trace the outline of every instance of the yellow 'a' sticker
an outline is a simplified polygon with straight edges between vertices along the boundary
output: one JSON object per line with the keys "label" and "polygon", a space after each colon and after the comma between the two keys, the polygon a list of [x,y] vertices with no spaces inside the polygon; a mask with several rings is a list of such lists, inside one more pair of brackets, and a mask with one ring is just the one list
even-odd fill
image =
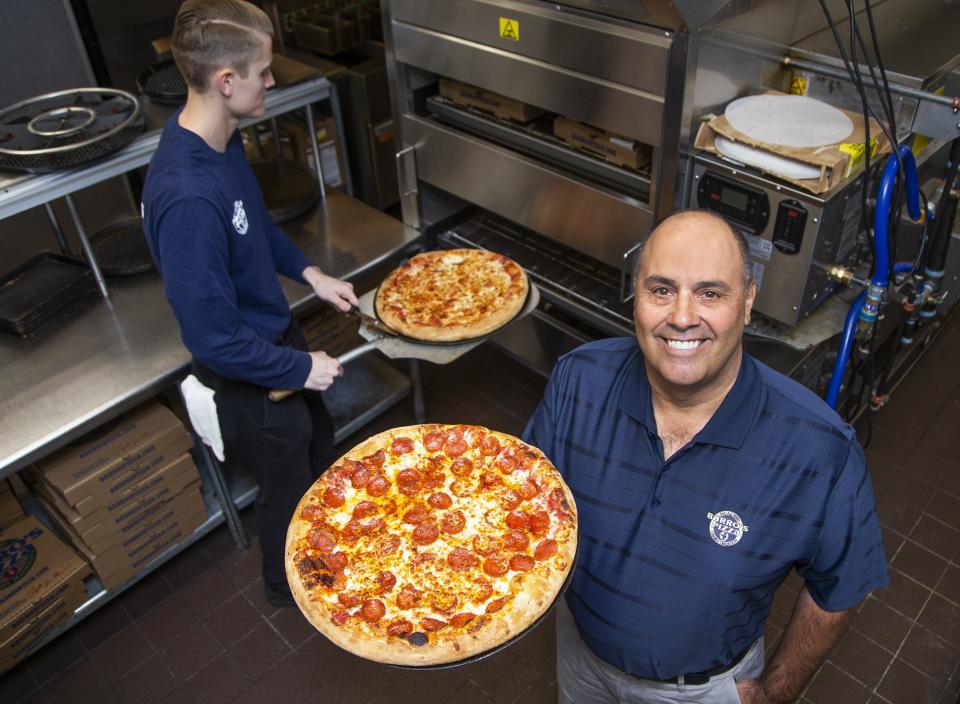
{"label": "yellow 'a' sticker", "polygon": [[520,36],[519,21],[509,18],[499,17],[499,35],[501,38],[510,39],[519,42]]}

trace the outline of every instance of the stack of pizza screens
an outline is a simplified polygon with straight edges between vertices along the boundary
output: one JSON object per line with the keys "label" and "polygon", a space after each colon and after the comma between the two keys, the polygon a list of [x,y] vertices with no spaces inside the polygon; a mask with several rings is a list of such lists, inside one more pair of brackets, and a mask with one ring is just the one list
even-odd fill
{"label": "stack of pizza screens", "polygon": [[498,253],[475,249],[451,249],[430,251],[416,255],[389,274],[380,285],[375,295],[374,308],[380,321],[401,336],[418,342],[454,344],[485,337],[509,323],[523,311],[531,288],[525,272],[516,262]]}
{"label": "stack of pizza screens", "polygon": [[292,517],[286,540],[286,572],[295,600],[308,621],[335,644],[358,656],[397,666],[423,668],[447,667],[477,660],[509,644],[536,625],[563,592],[575,562],[577,546],[577,510],[569,488],[542,452],[512,436],[473,425],[423,424],[392,429],[373,436],[343,455],[305,494]]}

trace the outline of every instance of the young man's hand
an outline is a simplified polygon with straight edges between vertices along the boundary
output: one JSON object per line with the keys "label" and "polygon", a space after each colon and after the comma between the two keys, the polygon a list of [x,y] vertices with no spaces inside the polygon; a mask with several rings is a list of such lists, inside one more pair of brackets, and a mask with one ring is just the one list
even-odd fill
{"label": "young man's hand", "polygon": [[317,266],[310,266],[303,271],[302,276],[313,289],[320,299],[329,303],[339,310],[345,312],[349,310],[351,306],[358,306],[359,302],[353,290],[353,285],[325,274]]}
{"label": "young man's hand", "polygon": [[343,367],[337,359],[331,357],[324,352],[309,352],[311,359],[311,367],[310,372],[304,386],[306,389],[322,391],[330,387],[337,378],[343,375]]}

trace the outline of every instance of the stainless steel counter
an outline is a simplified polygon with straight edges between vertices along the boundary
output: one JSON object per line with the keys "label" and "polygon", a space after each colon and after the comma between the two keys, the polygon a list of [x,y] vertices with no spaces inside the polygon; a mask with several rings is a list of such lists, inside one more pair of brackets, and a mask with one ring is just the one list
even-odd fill
{"label": "stainless steel counter", "polygon": [[[155,273],[128,278],[110,279],[111,300],[92,297],[71,307],[58,319],[49,321],[29,339],[0,334],[0,462],[0,478],[10,474],[144,400],[186,371],[191,357],[180,342],[177,323],[164,296],[161,281]],[[326,272],[341,278],[356,278],[402,251],[417,239],[420,233],[346,195],[330,191],[325,204],[285,228],[297,244]],[[309,306],[314,297],[309,287],[283,279],[284,292],[295,311]]]}

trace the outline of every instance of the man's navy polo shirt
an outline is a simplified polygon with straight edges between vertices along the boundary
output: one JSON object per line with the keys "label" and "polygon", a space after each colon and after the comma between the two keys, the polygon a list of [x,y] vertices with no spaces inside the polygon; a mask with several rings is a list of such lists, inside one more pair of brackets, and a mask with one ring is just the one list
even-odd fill
{"label": "man's navy polo shirt", "polygon": [[716,413],[692,441],[664,463],[642,353],[633,337],[587,343],[559,360],[542,401],[524,431],[524,440],[542,449],[571,486],[579,514],[580,554],[567,599],[584,641],[600,658],[633,676],[659,680],[728,663],[763,633],[773,594],[793,566],[804,578],[815,601],[829,612],[852,608],[872,590],[889,582],[869,474],[853,430],[814,394],[745,354],[738,378]]}

